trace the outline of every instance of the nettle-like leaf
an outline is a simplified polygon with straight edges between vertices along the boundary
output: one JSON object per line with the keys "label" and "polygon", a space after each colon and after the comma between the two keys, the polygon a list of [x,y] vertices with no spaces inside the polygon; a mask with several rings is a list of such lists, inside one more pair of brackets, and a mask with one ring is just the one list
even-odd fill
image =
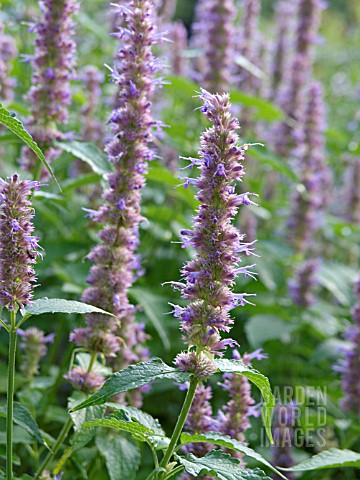
{"label": "nettle-like leaf", "polygon": [[0,123],[6,127],[10,130],[24,142],[34,153],[39,159],[51,175],[60,190],[61,190],[60,185],[59,185],[52,169],[46,160],[44,154],[33,139],[31,135],[27,132],[23,125],[21,121],[14,117],[12,113],[8,110],[0,103]]}
{"label": "nettle-like leaf", "polygon": [[110,432],[98,431],[96,437],[95,443],[98,448],[101,455],[105,458],[105,462],[110,479],[111,480],[117,480],[121,479],[132,480],[136,479],[138,469],[139,469],[141,457],[139,446],[133,439],[125,437],[117,432]]}
{"label": "nettle-like leaf", "polygon": [[272,414],[275,404],[275,399],[272,393],[268,378],[256,370],[249,366],[244,364],[242,361],[238,360],[219,359],[214,361],[219,372],[226,373],[241,374],[247,378],[259,388],[263,397],[265,405],[262,411],[264,424],[270,442],[273,443],[271,428],[271,420]]}
{"label": "nettle-like leaf", "polygon": [[94,405],[101,405],[107,402],[111,397],[130,390],[150,383],[156,380],[170,379],[178,383],[184,383],[189,380],[190,374],[182,371],[177,368],[166,365],[161,359],[157,358],[148,362],[143,362],[131,365],[123,370],[115,373],[110,377],[106,381],[100,390],[72,409],[74,411]]}
{"label": "nettle-like leaf", "polygon": [[222,435],[216,432],[209,432],[202,434],[192,434],[184,432],[181,436],[180,440],[182,445],[194,443],[204,442],[223,447],[240,452],[247,456],[257,460],[278,474],[278,475],[286,480],[286,477],[277,470],[265,459],[261,455],[250,448],[245,444],[227,435]]}
{"label": "nettle-like leaf", "polygon": [[206,474],[212,475],[221,480],[271,480],[264,472],[259,469],[249,470],[251,469],[245,469],[240,466],[240,460],[232,457],[219,450],[214,450],[207,453],[204,457],[198,458],[191,454],[189,454],[185,457],[177,456],[178,461],[183,465],[187,473],[197,478],[199,475]]}
{"label": "nettle-like leaf", "polygon": [[92,421],[84,423],[83,428],[86,429],[90,429],[96,427],[104,427],[113,428],[113,429],[127,432],[135,439],[141,442],[146,442],[148,436],[154,435],[154,431],[137,422],[131,421],[131,418],[124,412],[117,412],[110,417],[102,419],[96,419]]}
{"label": "nettle-like leaf", "polygon": [[[146,442],[156,449],[161,450],[167,448],[170,441],[170,439],[166,437],[162,429],[158,427],[158,421],[155,425],[154,429],[143,424],[136,420],[133,420],[127,411],[124,410],[115,412],[112,416],[102,419],[100,419],[84,423],[83,428],[86,429],[97,427],[106,427],[129,433],[135,440],[142,442]],[[139,415],[140,420],[145,418],[145,423],[149,425],[150,423],[146,417],[145,413],[143,417]]]}
{"label": "nettle-like leaf", "polygon": [[343,450],[335,448],[330,449],[322,452],[290,468],[281,468],[282,470],[291,471],[304,471],[322,469],[341,467],[356,467],[360,468],[360,453],[345,449]]}
{"label": "nettle-like leaf", "polygon": [[141,410],[131,406],[126,406],[111,402],[107,402],[105,406],[110,407],[117,411],[121,412],[125,412],[131,419],[131,420],[139,423],[151,430],[152,430],[154,434],[161,436],[165,436],[165,433],[160,424],[158,420],[153,417],[149,414]]}
{"label": "nettle-like leaf", "polygon": [[60,313],[71,314],[100,313],[113,316],[114,315],[101,309],[97,307],[81,302],[63,299],[53,299],[44,298],[33,301],[33,303],[25,308],[26,312],[28,316],[35,315],[40,315],[46,313]]}
{"label": "nettle-like leaf", "polygon": [[85,142],[75,141],[70,142],[55,142],[55,145],[68,153],[72,154],[75,157],[83,161],[90,166],[93,172],[102,176],[112,172],[113,168],[111,163],[107,159],[107,158],[97,146],[91,143]]}
{"label": "nettle-like leaf", "polygon": [[[13,413],[14,417],[13,419],[15,424],[19,425],[21,427],[26,431],[40,444],[45,446],[49,448],[42,435],[36,422],[26,407],[18,402],[14,402],[14,409]],[[6,417],[7,411],[7,406],[0,407],[0,416]]]}

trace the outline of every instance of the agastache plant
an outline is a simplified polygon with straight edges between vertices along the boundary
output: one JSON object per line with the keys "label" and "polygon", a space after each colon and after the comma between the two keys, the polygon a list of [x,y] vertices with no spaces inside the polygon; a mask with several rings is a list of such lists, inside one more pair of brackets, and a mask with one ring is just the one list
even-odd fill
{"label": "agastache plant", "polygon": [[301,121],[304,111],[303,97],[312,76],[314,46],[317,41],[318,30],[320,23],[320,15],[324,5],[321,0],[299,0],[298,6],[296,35],[294,49],[294,55],[291,66],[289,78],[287,84],[283,85],[278,96],[278,102],[285,112],[294,122],[282,122],[278,125],[274,134],[276,137],[275,144],[275,149],[280,155],[287,156],[291,153],[293,149],[299,147],[299,140],[296,133],[297,122]]}
{"label": "agastache plant", "polygon": [[351,312],[353,322],[348,328],[346,332],[346,339],[350,342],[350,346],[346,351],[346,357],[336,366],[336,370],[341,372],[341,376],[342,388],[345,396],[340,400],[340,404],[343,409],[348,412],[352,412],[357,415],[360,415],[360,378],[359,374],[360,370],[360,358],[359,354],[360,348],[360,279],[358,279],[355,285],[355,289],[356,303]]}
{"label": "agastache plant", "polygon": [[87,66],[83,72],[81,78],[84,85],[87,98],[87,102],[81,111],[83,118],[83,127],[82,138],[86,141],[92,142],[96,144],[100,147],[102,147],[104,139],[104,129],[102,124],[96,117],[96,112],[101,95],[101,84],[104,80],[104,76],[95,66]]}
{"label": "agastache plant", "polygon": [[307,306],[313,303],[312,288],[316,283],[316,272],[318,268],[318,261],[316,257],[319,253],[314,251],[313,240],[322,226],[324,213],[330,199],[329,191],[331,186],[330,170],[326,162],[325,143],[325,116],[322,87],[319,83],[314,82],[309,86],[304,122],[299,131],[300,145],[295,152],[297,164],[300,171],[300,179],[305,191],[298,190],[293,197],[293,206],[288,224],[289,235],[297,253],[306,257],[306,261],[298,267],[295,277],[290,283],[290,290],[292,297],[297,304]]}
{"label": "agastache plant", "polygon": [[14,97],[14,93],[15,81],[10,75],[11,65],[11,60],[15,58],[17,54],[17,50],[14,39],[8,35],[4,34],[4,26],[0,21],[0,102],[7,102],[12,101]]}
{"label": "agastache plant", "polygon": [[241,253],[252,256],[254,248],[254,242],[249,243],[243,242],[245,235],[240,233],[232,223],[239,206],[252,203],[249,197],[250,193],[237,194],[233,185],[234,181],[239,181],[245,173],[242,164],[247,146],[237,146],[238,136],[236,132],[239,127],[237,119],[230,114],[229,95],[212,95],[201,89],[200,98],[204,103],[200,110],[214,125],[201,135],[200,159],[190,159],[190,166],[197,165],[201,172],[200,178],[186,178],[184,186],[191,184],[199,190],[196,196],[201,205],[194,220],[193,230],[182,230],[182,234],[184,246],[190,245],[196,250],[196,256],[186,264],[182,271],[183,282],[175,285],[181,290],[182,297],[190,301],[187,307],[174,307],[174,315],[181,320],[181,328],[185,343],[191,348],[196,346],[196,351],[190,350],[177,356],[176,364],[180,369],[195,371],[198,376],[209,376],[213,367],[211,358],[222,355],[227,346],[235,347],[236,342],[229,338],[223,339],[221,333],[230,331],[233,321],[230,316],[230,311],[237,306],[249,303],[247,299],[250,294],[232,292],[231,288],[234,284],[237,275],[242,274],[246,277],[253,276],[251,269],[254,265],[248,266],[239,266]]}
{"label": "agastache plant", "polygon": [[[31,114],[27,122],[27,126],[33,138],[45,152],[48,162],[54,161],[62,151],[52,145],[54,141],[64,138],[64,134],[58,129],[59,125],[66,124],[68,119],[68,108],[71,102],[70,81],[74,74],[74,60],[76,45],[72,38],[74,34],[74,23],[72,17],[78,10],[79,4],[76,0],[40,0],[41,19],[34,25],[33,29],[36,33],[35,52],[31,60],[33,70],[32,85],[26,98],[31,106],[30,110]],[[22,164],[25,169],[33,171],[36,161],[33,152],[26,146],[23,152]]]}
{"label": "agastache plant", "polygon": [[[260,53],[260,40],[259,23],[261,3],[260,0],[244,0],[243,16],[238,34],[237,44],[238,46],[237,53],[241,55],[256,66],[258,66]],[[237,88],[248,93],[255,93],[259,85],[259,81],[246,69],[238,67],[238,73]]]}
{"label": "agastache plant", "polygon": [[[104,203],[99,210],[90,212],[91,219],[104,226],[99,235],[101,243],[94,247],[88,257],[93,264],[87,281],[91,286],[83,292],[82,300],[114,314],[111,318],[101,314],[91,314],[86,317],[86,328],[77,328],[71,335],[71,339],[80,347],[84,347],[95,355],[101,354],[112,359],[113,368],[120,369],[131,364],[148,358],[148,351],[144,344],[147,337],[144,331],[144,325],[135,322],[136,308],[128,302],[128,290],[142,273],[139,256],[135,253],[139,243],[139,226],[143,219],[140,213],[141,190],[145,185],[145,176],[149,161],[156,155],[151,145],[153,127],[160,125],[153,120],[151,113],[151,98],[155,90],[157,62],[152,52],[152,48],[159,38],[153,22],[153,3],[147,0],[131,0],[126,7],[117,7],[124,16],[123,26],[116,35],[122,42],[116,57],[115,68],[112,75],[119,92],[119,108],[115,109],[110,118],[113,136],[106,148],[109,160],[114,166],[115,171],[108,176],[109,187],[103,195]],[[141,394],[132,392],[126,400],[137,406],[141,406]],[[76,378],[80,378],[77,366],[77,376],[70,372],[68,378],[75,383]],[[84,388],[82,380],[78,388]]]}
{"label": "agastache plant", "polygon": [[15,367],[17,336],[18,329],[22,322],[21,319],[17,324],[17,310],[23,312],[25,307],[31,305],[34,285],[36,278],[33,266],[39,253],[38,239],[34,234],[34,227],[32,221],[34,212],[29,199],[33,189],[39,189],[38,183],[34,181],[20,180],[18,175],[14,174],[6,180],[0,179],[0,260],[0,305],[7,310],[9,315],[9,321],[0,320],[1,324],[9,334],[8,387],[7,392],[6,453],[6,480],[12,480],[13,476],[12,468],[13,460],[12,448],[13,438],[13,407],[15,384]]}
{"label": "agastache plant", "polygon": [[206,39],[204,56],[204,72],[203,83],[207,90],[213,93],[227,91],[232,78],[233,68],[234,42],[234,29],[233,25],[235,18],[235,8],[232,0],[225,0],[222,2],[215,0],[207,0],[206,9],[203,13],[205,25]]}
{"label": "agastache plant", "polygon": [[22,350],[22,356],[21,369],[26,379],[30,381],[39,373],[40,360],[47,354],[47,343],[52,343],[54,339],[54,334],[45,335],[43,331],[35,327],[31,327],[25,330],[18,329],[18,333],[21,337],[20,349]]}

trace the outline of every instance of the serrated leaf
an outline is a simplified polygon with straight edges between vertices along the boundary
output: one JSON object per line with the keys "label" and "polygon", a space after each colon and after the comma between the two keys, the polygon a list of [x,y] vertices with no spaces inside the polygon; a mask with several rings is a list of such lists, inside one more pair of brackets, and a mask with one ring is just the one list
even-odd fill
{"label": "serrated leaf", "polygon": [[214,362],[221,373],[227,373],[240,374],[246,377],[260,389],[264,400],[265,406],[262,411],[264,425],[270,442],[273,443],[271,428],[271,420],[272,414],[275,404],[275,399],[272,393],[269,381],[269,379],[256,370],[249,366],[244,364],[242,361],[238,360],[219,359]]}
{"label": "serrated leaf", "polygon": [[104,175],[113,171],[112,167],[106,156],[102,152],[97,146],[91,143],[76,141],[70,142],[55,142],[55,145],[65,151],[71,154],[75,157],[83,161],[89,165],[93,172],[100,175]]}
{"label": "serrated leaf", "polygon": [[[49,448],[42,435],[35,420],[33,418],[27,408],[18,402],[14,402],[14,406],[13,417],[14,422],[25,430],[40,444],[45,446]],[[0,415],[6,417],[7,408],[8,407],[4,406],[0,408]]]}
{"label": "serrated leaf", "polygon": [[104,457],[110,480],[117,480],[122,479],[131,480],[135,480],[140,463],[140,453],[139,446],[131,439],[119,434],[116,432],[104,432],[98,431],[96,438],[96,444],[100,452]]}
{"label": "serrated leaf", "polygon": [[34,301],[32,305],[30,305],[25,308],[26,312],[30,315],[38,315],[46,313],[60,313],[71,314],[76,313],[80,314],[91,313],[100,313],[113,316],[112,314],[94,306],[86,304],[81,302],[63,299],[53,299],[43,298]]}
{"label": "serrated leaf", "polygon": [[143,362],[130,366],[123,370],[114,374],[108,378],[100,390],[91,396],[86,400],[71,410],[74,411],[87,407],[95,405],[102,405],[114,396],[132,389],[137,388],[150,383],[156,380],[166,379],[170,379],[178,383],[184,383],[190,378],[190,373],[180,371],[179,369],[166,365],[161,359],[157,358],[148,362]]}
{"label": "serrated leaf", "polygon": [[335,448],[330,449],[322,452],[290,468],[281,468],[281,470],[292,471],[306,471],[311,470],[332,468],[341,467],[360,467],[360,453],[345,449],[343,450]]}
{"label": "serrated leaf", "polygon": [[239,460],[219,450],[211,451],[203,457],[199,458],[195,457],[193,454],[189,454],[185,457],[176,456],[178,460],[185,468],[188,473],[196,477],[203,474],[210,474],[221,480],[271,480],[259,469],[252,470],[241,468]]}
{"label": "serrated leaf", "polygon": [[85,422],[83,426],[84,429],[88,429],[96,427],[104,427],[113,428],[113,429],[130,433],[135,439],[142,442],[146,442],[147,436],[151,436],[154,432],[143,425],[142,425],[137,422],[132,422],[129,418],[129,420],[118,418],[116,416],[112,416],[107,418],[101,419],[97,419],[89,422]]}
{"label": "serrated leaf", "polygon": [[126,406],[111,402],[107,402],[106,406],[118,411],[123,411],[128,414],[132,421],[135,421],[143,425],[149,429],[153,431],[154,434],[162,436],[165,436],[165,433],[160,424],[158,420],[153,417],[149,414],[141,410],[131,406]]}
{"label": "serrated leaf", "polygon": [[215,445],[224,447],[229,449],[238,451],[249,457],[253,458],[262,463],[275,472],[280,476],[286,480],[286,478],[278,471],[265,459],[260,454],[256,452],[245,444],[227,435],[222,435],[216,432],[209,432],[202,434],[192,434],[184,432],[181,436],[180,440],[183,445],[191,443],[197,443],[201,442],[211,443]]}
{"label": "serrated leaf", "polygon": [[52,169],[46,160],[44,155],[32,137],[25,129],[21,121],[16,118],[0,103],[0,123],[4,125],[23,141],[35,154],[49,172],[52,177],[60,190],[61,190],[60,185],[59,185]]}

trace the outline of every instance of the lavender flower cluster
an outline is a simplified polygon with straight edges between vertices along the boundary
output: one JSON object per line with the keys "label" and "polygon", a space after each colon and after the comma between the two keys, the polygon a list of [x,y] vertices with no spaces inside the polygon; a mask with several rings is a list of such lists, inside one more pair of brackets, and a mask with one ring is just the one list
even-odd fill
{"label": "lavender flower cluster", "polygon": [[325,209],[329,202],[330,198],[331,177],[330,170],[326,162],[324,138],[325,122],[325,117],[322,88],[319,83],[313,82],[309,88],[306,109],[304,119],[304,123],[300,125],[299,133],[301,137],[300,146],[295,152],[300,171],[299,176],[305,191],[297,191],[293,197],[291,215],[288,224],[290,238],[297,252],[303,256],[306,255],[307,259],[305,263],[300,265],[294,279],[290,283],[291,296],[298,305],[309,306],[313,301],[312,288],[316,282],[315,278],[319,263],[317,258],[318,252],[314,251],[314,245],[313,238],[318,232],[322,224]]}
{"label": "lavender flower cluster", "polygon": [[341,372],[342,388],[345,395],[340,402],[341,407],[346,411],[355,413],[356,415],[360,415],[360,380],[359,376],[360,368],[360,358],[359,354],[360,348],[360,278],[355,285],[356,303],[352,310],[352,315],[353,323],[348,329],[346,333],[346,339],[350,342],[350,346],[346,352],[346,358],[338,365],[336,369]]}
{"label": "lavender flower cluster", "polygon": [[5,180],[0,179],[0,201],[1,205],[0,224],[0,304],[9,310],[15,311],[31,303],[33,284],[36,280],[35,273],[32,265],[36,263],[36,259],[39,254],[38,238],[33,235],[34,229],[32,221],[34,214],[29,198],[33,189],[39,189],[39,182],[24,180],[20,180],[17,173]]}
{"label": "lavender flower cluster", "polygon": [[21,369],[27,380],[31,380],[38,374],[40,361],[47,353],[47,343],[52,343],[54,339],[54,334],[45,335],[43,331],[35,327],[30,327],[26,330],[18,329],[17,332],[20,336],[22,340],[20,344],[20,347],[22,351],[22,356]]}
{"label": "lavender flower cluster", "polygon": [[[27,98],[31,106],[31,115],[28,121],[28,128],[35,141],[39,144],[46,153],[49,162],[58,157],[60,151],[52,146],[53,141],[60,139],[64,136],[58,129],[58,124],[65,124],[68,119],[68,107],[71,102],[71,98],[69,82],[74,74],[74,57],[76,46],[72,38],[74,31],[74,22],[71,16],[77,12],[79,4],[76,0],[41,0],[39,3],[42,17],[39,22],[34,25],[33,29],[36,33],[35,48],[35,54],[32,60],[33,71],[32,84]],[[30,148],[24,148],[22,162],[25,169],[32,171],[36,159]]]}
{"label": "lavender flower cluster", "polygon": [[246,277],[255,275],[250,270],[252,266],[239,266],[241,253],[252,256],[254,248],[254,242],[249,243],[243,242],[245,235],[240,233],[232,223],[239,206],[252,204],[248,193],[237,194],[232,182],[240,180],[245,173],[242,164],[247,146],[237,147],[238,137],[236,132],[239,127],[237,119],[230,113],[229,95],[209,94],[206,90],[202,90],[199,96],[203,103],[202,112],[213,125],[201,135],[200,159],[191,158],[190,168],[197,165],[201,172],[200,178],[185,178],[185,187],[192,183],[198,190],[196,197],[201,204],[194,220],[194,229],[181,231],[184,246],[190,245],[196,250],[196,256],[186,264],[182,271],[184,283],[177,283],[176,287],[181,290],[182,297],[190,301],[187,307],[174,306],[174,316],[180,318],[184,341],[191,347],[195,346],[197,351],[184,352],[176,357],[176,365],[185,370],[194,370],[199,377],[211,374],[212,367],[211,356],[216,355],[222,356],[224,348],[237,345],[233,339],[221,339],[221,333],[230,331],[233,321],[228,313],[235,307],[250,302],[245,298],[252,294],[234,293],[230,290],[238,274],[242,274]]}
{"label": "lavender flower cluster", "polygon": [[[153,126],[160,126],[151,116],[151,100],[156,84],[155,73],[159,65],[152,52],[152,47],[158,39],[153,20],[153,3],[148,0],[131,0],[127,7],[117,7],[125,17],[123,24],[116,36],[123,42],[117,54],[113,78],[119,90],[119,108],[113,111],[110,120],[113,136],[106,148],[109,160],[115,166],[115,172],[108,176],[109,189],[103,195],[104,203],[99,210],[90,212],[91,219],[104,225],[99,235],[101,243],[92,249],[88,257],[93,264],[87,281],[91,286],[84,291],[82,298],[84,302],[98,306],[116,315],[109,320],[108,316],[97,314],[91,314],[87,316],[85,328],[77,328],[70,337],[77,345],[113,358],[114,368],[121,369],[132,363],[148,359],[148,351],[144,344],[147,337],[144,331],[144,325],[135,322],[135,307],[128,302],[128,290],[142,273],[139,256],[135,252],[139,243],[139,225],[142,220],[140,209],[141,191],[145,184],[145,176],[148,162],[154,158],[155,153],[151,146]],[[139,406],[141,399],[137,398],[132,402]]]}
{"label": "lavender flower cluster", "polygon": [[11,60],[15,58],[17,54],[17,49],[14,41],[12,37],[4,33],[4,25],[0,23],[0,97],[1,101],[12,101],[14,96],[15,80],[11,77],[10,73],[11,67]]}

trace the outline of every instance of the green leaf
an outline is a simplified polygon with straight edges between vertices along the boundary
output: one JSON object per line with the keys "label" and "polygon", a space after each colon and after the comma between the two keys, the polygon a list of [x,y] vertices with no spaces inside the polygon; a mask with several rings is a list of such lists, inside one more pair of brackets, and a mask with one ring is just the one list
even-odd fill
{"label": "green leaf", "polygon": [[161,316],[163,319],[164,314],[159,305],[159,300],[162,300],[162,297],[155,295],[151,293],[147,290],[142,288],[137,287],[131,289],[131,294],[140,305],[143,309],[145,314],[150,320],[153,324],[162,342],[165,349],[168,350],[170,349],[170,341],[168,336],[159,318]]}
{"label": "green leaf", "polygon": [[273,170],[275,170],[282,174],[295,182],[298,178],[295,172],[285,160],[272,154],[270,154],[255,147],[251,147],[251,148],[248,152],[248,156],[251,156],[258,160],[261,164],[268,165]]}
{"label": "green leaf", "polygon": [[109,474],[110,480],[117,480],[121,479],[132,480],[136,479],[141,457],[139,447],[136,442],[131,439],[119,434],[118,432],[114,432],[98,431],[96,438],[96,445],[105,459],[106,466]]}
{"label": "green leaf", "polygon": [[104,175],[112,172],[112,166],[100,149],[95,145],[91,143],[76,141],[70,142],[55,142],[56,146],[69,153],[88,164],[95,174]]}
{"label": "green leaf", "polygon": [[59,185],[52,169],[46,160],[44,155],[38,146],[33,140],[31,136],[25,129],[20,121],[16,118],[0,103],[0,123],[4,125],[22,140],[35,154],[43,164],[49,172],[60,190],[61,190],[60,185]]}
{"label": "green leaf", "polygon": [[166,365],[161,359],[157,358],[149,362],[143,362],[130,366],[123,370],[112,375],[104,384],[99,391],[71,410],[74,411],[87,407],[95,405],[101,405],[114,396],[132,389],[137,388],[150,383],[156,380],[163,379],[170,379],[179,383],[184,383],[189,379],[190,373],[183,372],[176,368]]}
{"label": "green leaf", "polygon": [[116,430],[123,431],[130,433],[135,439],[142,442],[146,442],[147,436],[151,436],[154,432],[152,430],[137,422],[133,422],[129,416],[123,412],[118,412],[110,417],[105,418],[101,419],[96,419],[92,421],[85,422],[83,426],[84,429],[90,429],[96,427],[105,427],[112,428]]}
{"label": "green leaf", "polygon": [[345,306],[350,305],[352,300],[353,282],[355,281],[357,274],[356,270],[347,266],[333,262],[322,262],[318,275],[319,284],[328,290],[336,299],[339,303]]}
{"label": "green leaf", "polygon": [[281,468],[281,470],[292,471],[304,471],[322,469],[341,467],[360,467],[360,453],[345,449],[343,450],[335,448],[328,449],[330,450],[323,451],[316,455],[310,458],[291,468]]}
{"label": "green leaf", "polygon": [[251,345],[256,348],[262,346],[264,342],[273,339],[280,339],[285,338],[290,335],[292,331],[293,331],[299,326],[288,322],[278,316],[269,314],[260,314],[262,315],[257,315],[250,318],[245,327],[247,337]]}
{"label": "green leaf", "polygon": [[[45,446],[49,448],[42,435],[35,420],[25,406],[17,402],[14,402],[14,422],[21,427],[26,431],[40,444]],[[7,406],[0,407],[0,415],[6,418]]]}
{"label": "green leaf", "polygon": [[185,457],[176,456],[178,460],[185,468],[188,473],[196,477],[203,474],[210,474],[221,480],[271,480],[259,469],[252,470],[241,468],[239,460],[219,450],[211,451],[203,457],[199,458],[195,457],[193,454],[189,454]]}
{"label": "green leaf", "polygon": [[256,110],[256,114],[254,116],[255,119],[261,119],[266,121],[273,122],[278,121],[284,119],[284,113],[278,107],[268,100],[258,97],[246,94],[242,92],[237,90],[230,91],[230,99],[231,103],[239,103],[242,105]]}
{"label": "green leaf", "polygon": [[272,393],[268,378],[256,370],[249,366],[244,364],[242,361],[238,360],[218,359],[215,363],[219,371],[225,373],[241,374],[247,378],[259,388],[262,394],[265,403],[265,407],[262,411],[264,424],[270,442],[273,443],[271,428],[271,418],[273,409],[275,405],[275,399]]}
{"label": "green leaf", "polygon": [[131,406],[126,406],[111,402],[107,402],[105,406],[110,407],[118,411],[122,411],[128,414],[132,421],[136,421],[152,431],[155,435],[165,436],[165,433],[160,424],[158,420],[153,417],[149,414],[141,410]]}
{"label": "green leaf", "polygon": [[97,307],[80,302],[76,301],[72,301],[64,299],[53,299],[43,298],[34,301],[32,305],[25,307],[26,312],[30,315],[40,315],[46,313],[62,313],[71,314],[76,313],[80,314],[91,313],[100,313],[113,316],[114,315],[101,309]]}
{"label": "green leaf", "polygon": [[184,432],[181,436],[180,440],[182,445],[192,443],[196,443],[201,442],[211,443],[215,445],[224,447],[229,449],[238,451],[249,457],[253,458],[262,463],[275,472],[280,476],[286,480],[286,478],[278,471],[265,459],[260,454],[256,452],[245,444],[226,435],[222,435],[215,432],[209,432],[202,434],[192,434]]}

